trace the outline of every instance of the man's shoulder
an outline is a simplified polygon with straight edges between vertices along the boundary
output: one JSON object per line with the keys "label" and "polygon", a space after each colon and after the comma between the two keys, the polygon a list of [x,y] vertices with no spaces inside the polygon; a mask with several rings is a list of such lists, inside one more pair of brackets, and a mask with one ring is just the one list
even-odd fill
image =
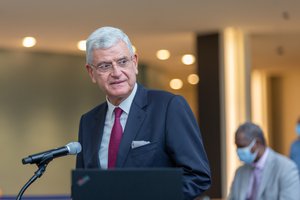
{"label": "man's shoulder", "polygon": [[296,167],[295,163],[288,157],[275,151],[271,149],[270,150],[270,162],[273,162],[276,166],[280,167],[285,168],[289,166],[292,167]]}
{"label": "man's shoulder", "polygon": [[238,167],[236,171],[238,172],[236,173],[244,173],[246,171],[252,171],[253,167],[251,165],[247,164],[243,163],[245,164],[242,164],[242,165]]}
{"label": "man's shoulder", "polygon": [[153,89],[146,88],[141,85],[140,84],[138,90],[137,95],[138,95],[146,97],[150,102],[155,101],[155,102],[159,101],[160,102],[164,102],[168,101],[173,98],[177,96],[179,96],[165,90]]}
{"label": "man's shoulder", "polygon": [[148,90],[148,99],[149,103],[157,103],[163,105],[181,105],[185,107],[189,104],[187,103],[186,99],[183,96],[171,93],[171,92],[160,90],[156,90],[150,89],[152,90]]}
{"label": "man's shoulder", "polygon": [[94,107],[85,113],[82,115],[86,117],[93,116],[94,116],[102,110],[105,110],[107,106],[107,103],[105,102],[102,103]]}
{"label": "man's shoulder", "polygon": [[176,95],[170,92],[162,90],[148,89],[148,95],[151,97],[166,98],[171,98],[175,96],[176,96]]}
{"label": "man's shoulder", "polygon": [[300,150],[300,139],[297,139],[293,141],[291,145],[291,148],[295,148]]}

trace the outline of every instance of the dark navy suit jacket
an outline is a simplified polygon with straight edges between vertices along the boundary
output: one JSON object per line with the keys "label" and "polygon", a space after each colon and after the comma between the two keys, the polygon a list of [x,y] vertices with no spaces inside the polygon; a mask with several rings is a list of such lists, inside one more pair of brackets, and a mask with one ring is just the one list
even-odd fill
{"label": "dark navy suit jacket", "polygon": [[[183,190],[186,199],[192,199],[200,194],[209,188],[211,184],[210,169],[198,125],[192,112],[189,106],[184,98],[164,91],[147,90],[143,86],[139,85],[137,91],[131,106],[124,132],[119,149],[117,160],[116,167],[121,168],[130,168],[141,167],[145,168],[154,167],[177,167],[183,169]],[[100,168],[98,152],[102,138],[107,107],[107,103],[105,102],[82,116],[80,123],[79,134],[79,141],[82,146],[82,152],[77,155],[76,168]],[[143,141],[150,141],[149,144],[136,148],[132,149],[131,145],[133,141]]]}

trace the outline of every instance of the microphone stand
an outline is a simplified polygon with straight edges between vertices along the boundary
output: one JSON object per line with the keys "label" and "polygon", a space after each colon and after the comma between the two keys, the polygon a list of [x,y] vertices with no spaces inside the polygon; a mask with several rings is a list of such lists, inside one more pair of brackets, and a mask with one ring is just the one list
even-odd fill
{"label": "microphone stand", "polygon": [[38,169],[25,185],[23,186],[18,195],[16,199],[17,200],[21,200],[22,196],[25,191],[36,179],[41,177],[45,171],[47,166],[53,159],[53,154],[51,153],[47,154],[46,154],[41,162],[37,163]]}

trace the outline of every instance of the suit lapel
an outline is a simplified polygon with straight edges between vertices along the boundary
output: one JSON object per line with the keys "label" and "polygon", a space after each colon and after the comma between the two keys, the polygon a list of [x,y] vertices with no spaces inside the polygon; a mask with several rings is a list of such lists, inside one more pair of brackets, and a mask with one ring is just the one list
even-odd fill
{"label": "suit lapel", "polygon": [[263,170],[262,174],[263,174],[261,182],[259,188],[258,192],[257,199],[260,199],[262,194],[265,189],[267,185],[271,183],[270,178],[272,178],[272,176],[274,164],[273,160],[274,156],[274,152],[270,149],[269,154],[266,161],[265,168]]}
{"label": "suit lapel", "polygon": [[107,109],[107,104],[105,103],[99,107],[99,111],[97,113],[95,117],[95,123],[92,129],[91,130],[92,137],[91,138],[91,146],[93,154],[92,157],[92,165],[95,167],[99,168],[100,166],[99,156],[98,154],[100,147],[101,142],[103,134],[105,120]]}
{"label": "suit lapel", "polygon": [[242,176],[240,184],[242,185],[240,185],[239,196],[238,194],[240,200],[241,199],[246,199],[248,192],[249,182],[252,170],[252,167],[247,165],[245,165],[245,167],[243,171],[241,173]]}
{"label": "suit lapel", "polygon": [[140,127],[141,127],[146,116],[146,112],[142,109],[147,103],[147,91],[140,85],[138,85],[138,88],[136,94],[132,103],[128,117],[125,128],[120,145],[118,153],[117,163],[116,164],[117,167],[123,167],[131,147],[131,144],[134,139],[139,131]]}

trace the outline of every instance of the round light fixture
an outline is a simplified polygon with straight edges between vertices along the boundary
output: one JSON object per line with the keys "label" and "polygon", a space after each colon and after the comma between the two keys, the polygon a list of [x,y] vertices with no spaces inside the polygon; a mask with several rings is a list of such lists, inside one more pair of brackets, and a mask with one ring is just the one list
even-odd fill
{"label": "round light fixture", "polygon": [[199,76],[196,74],[190,74],[187,79],[190,84],[195,85],[199,82]]}
{"label": "round light fixture", "polygon": [[135,54],[137,50],[135,46],[132,45],[133,51]]}
{"label": "round light fixture", "polygon": [[77,43],[77,48],[82,51],[86,51],[86,40],[82,40]]}
{"label": "round light fixture", "polygon": [[169,51],[165,49],[160,49],[162,50],[158,50],[156,54],[156,55],[159,60],[167,60],[170,56],[170,52]]}
{"label": "round light fixture", "polygon": [[172,89],[177,90],[181,89],[183,87],[183,83],[181,79],[172,79],[169,84]]}
{"label": "round light fixture", "polygon": [[23,46],[28,48],[32,47],[36,45],[36,39],[33,37],[24,37],[22,42]]}
{"label": "round light fixture", "polygon": [[195,59],[194,55],[190,54],[187,54],[183,55],[181,60],[183,64],[188,65],[194,64],[195,60]]}

